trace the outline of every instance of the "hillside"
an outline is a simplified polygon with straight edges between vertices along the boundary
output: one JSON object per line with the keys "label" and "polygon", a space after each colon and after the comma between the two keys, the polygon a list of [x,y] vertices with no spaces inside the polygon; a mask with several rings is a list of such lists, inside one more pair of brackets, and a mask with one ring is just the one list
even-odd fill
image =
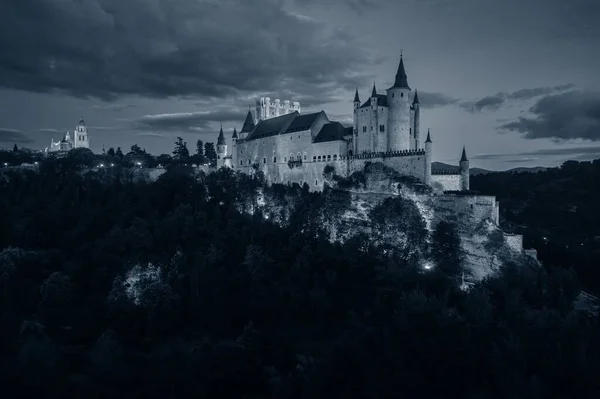
{"label": "hillside", "polygon": [[596,293],[600,292],[600,271],[597,266],[600,262],[600,209],[597,205],[600,197],[600,159],[592,162],[567,161],[559,168],[552,168],[536,173],[495,173],[471,177],[471,189],[485,194],[496,195],[501,204],[501,224],[505,229],[524,234],[526,246],[531,246],[537,249],[541,260],[549,264],[575,268],[588,288]]}

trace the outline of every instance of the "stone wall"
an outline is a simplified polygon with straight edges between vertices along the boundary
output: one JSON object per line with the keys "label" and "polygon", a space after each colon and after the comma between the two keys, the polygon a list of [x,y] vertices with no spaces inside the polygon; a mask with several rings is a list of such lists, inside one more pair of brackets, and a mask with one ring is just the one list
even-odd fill
{"label": "stone wall", "polygon": [[523,236],[521,235],[508,233],[504,233],[504,237],[506,241],[506,242],[510,249],[517,253],[522,253],[523,251]]}
{"label": "stone wall", "polygon": [[462,187],[462,176],[459,174],[431,174],[431,185],[435,193],[442,193],[445,191],[460,191]]}
{"label": "stone wall", "polygon": [[355,172],[364,170],[364,166],[368,162],[374,163],[379,162],[399,172],[400,174],[417,178],[425,183],[426,165],[426,157],[423,150],[419,150],[417,151],[406,151],[373,157],[365,156],[358,156],[345,158],[348,162],[347,171],[347,175],[350,175]]}
{"label": "stone wall", "polygon": [[494,196],[466,195],[447,194],[445,195],[438,195],[430,197],[430,202],[438,215],[445,220],[459,222],[467,221],[470,223],[477,224],[485,220],[490,220],[495,226],[499,226],[498,213],[498,203]]}

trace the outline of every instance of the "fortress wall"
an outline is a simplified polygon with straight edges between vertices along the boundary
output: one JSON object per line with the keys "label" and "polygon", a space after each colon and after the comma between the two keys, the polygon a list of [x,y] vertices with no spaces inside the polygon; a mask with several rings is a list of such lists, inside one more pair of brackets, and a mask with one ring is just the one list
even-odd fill
{"label": "fortress wall", "polygon": [[435,192],[440,193],[444,191],[461,191],[462,177],[460,174],[450,174],[436,175],[432,174],[431,179],[431,185]]}
{"label": "fortress wall", "polygon": [[458,222],[467,221],[476,224],[484,220],[489,219],[497,226],[496,216],[497,214],[497,203],[494,196],[463,195],[450,195],[440,195],[431,197],[431,201],[432,205],[443,220]]}
{"label": "fortress wall", "polygon": [[373,163],[380,162],[394,169],[403,175],[411,176],[419,179],[424,182],[425,180],[425,175],[426,163],[424,154],[417,154],[413,155],[408,155],[392,156],[368,158],[352,158],[348,160],[348,175],[358,171],[363,171],[366,163],[369,162]]}
{"label": "fortress wall", "polygon": [[[287,162],[282,162],[275,165],[272,164],[259,166],[259,170],[265,174],[268,184],[278,183],[279,184],[292,184],[296,183],[302,186],[305,182],[308,184],[311,191],[322,191],[324,184],[323,170],[328,165],[332,165],[337,173],[345,170],[345,161],[339,161],[327,162],[304,162],[300,165],[293,165],[290,167]],[[253,173],[256,171],[251,167],[245,167],[242,169],[237,169],[245,173]]]}
{"label": "fortress wall", "polygon": [[523,237],[522,235],[507,233],[503,233],[505,240],[510,249],[516,252],[519,253],[523,252]]}

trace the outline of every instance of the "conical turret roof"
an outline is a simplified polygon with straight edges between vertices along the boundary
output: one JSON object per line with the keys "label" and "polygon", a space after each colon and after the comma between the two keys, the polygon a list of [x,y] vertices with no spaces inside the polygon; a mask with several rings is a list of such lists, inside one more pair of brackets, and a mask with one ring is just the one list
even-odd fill
{"label": "conical turret roof", "polygon": [[225,138],[223,133],[223,129],[221,125],[220,131],[217,142],[217,145],[225,145]]}
{"label": "conical turret roof", "polygon": [[431,143],[432,141],[430,135],[430,131],[428,128],[428,132],[427,134],[426,141],[424,142],[428,143]]}
{"label": "conical turret roof", "polygon": [[404,65],[402,55],[401,56],[394,84],[392,87],[395,88],[405,88],[410,90],[410,88],[407,81],[407,76],[406,74]]}
{"label": "conical turret roof", "polygon": [[235,127],[234,126],[233,136],[232,134],[232,139],[237,139],[238,137],[237,131]]}
{"label": "conical turret roof", "polygon": [[460,162],[468,161],[466,154],[466,149],[464,145],[463,147],[462,153],[461,157]]}
{"label": "conical turret roof", "polygon": [[375,82],[373,84],[372,94],[371,97],[377,97],[377,92]]}
{"label": "conical turret roof", "polygon": [[415,90],[415,95],[413,100],[413,104],[420,104],[418,96],[418,93],[416,89]]}
{"label": "conical turret roof", "polygon": [[353,101],[356,102],[360,103],[359,95],[358,93],[358,89],[356,88],[354,99]]}
{"label": "conical turret roof", "polygon": [[251,132],[254,128],[255,127],[255,123],[252,114],[250,110],[249,109],[241,131],[239,132],[242,133],[247,133]]}

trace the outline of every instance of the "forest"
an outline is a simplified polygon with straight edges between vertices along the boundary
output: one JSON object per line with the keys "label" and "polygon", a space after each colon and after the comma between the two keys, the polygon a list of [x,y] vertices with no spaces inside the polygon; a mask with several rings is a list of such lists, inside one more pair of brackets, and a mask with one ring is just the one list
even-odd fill
{"label": "forest", "polygon": [[500,203],[501,225],[503,229],[524,235],[524,246],[538,250],[538,256],[545,264],[560,267],[573,268],[577,273],[585,289],[599,296],[600,290],[600,160],[586,162],[568,161],[557,168],[552,168],[534,173],[525,172],[513,173],[493,173],[470,177],[471,189],[484,194],[495,195]]}
{"label": "forest", "polygon": [[[75,151],[63,158],[39,158],[38,170],[6,170],[0,179],[0,374],[4,397],[159,398],[187,397],[224,398],[376,398],[421,397],[492,398],[600,397],[600,319],[574,310],[572,305],[583,284],[572,262],[545,262],[543,268],[508,263],[499,274],[463,291],[456,282],[460,271],[459,238],[451,224],[440,224],[431,234],[430,244],[423,238],[423,221],[416,217],[409,202],[400,198],[383,202],[372,214],[375,225],[397,220],[411,220],[401,227],[421,238],[414,244],[436,261],[436,267],[426,272],[418,268],[413,257],[404,252],[379,250],[370,237],[358,236],[342,244],[332,243],[309,219],[333,193],[311,193],[300,187],[275,185],[266,189],[260,175],[251,177],[224,169],[207,175],[175,162],[154,182],[128,180],[125,167],[84,171],[87,153]],[[502,216],[516,227],[532,219],[540,233],[549,231],[548,240],[570,235],[569,226],[554,227],[536,210],[525,192],[534,176],[518,177],[510,195],[525,205]],[[297,202],[285,228],[270,222],[257,211],[250,215],[239,212],[239,203],[255,196],[257,190],[274,190],[283,201],[293,197]],[[513,187],[492,174],[487,181],[472,179],[472,187],[482,191]],[[575,206],[584,207],[586,193],[580,192]],[[581,238],[595,227],[581,227]],[[554,173],[567,175],[569,165]],[[547,211],[561,209],[554,202]]]}

